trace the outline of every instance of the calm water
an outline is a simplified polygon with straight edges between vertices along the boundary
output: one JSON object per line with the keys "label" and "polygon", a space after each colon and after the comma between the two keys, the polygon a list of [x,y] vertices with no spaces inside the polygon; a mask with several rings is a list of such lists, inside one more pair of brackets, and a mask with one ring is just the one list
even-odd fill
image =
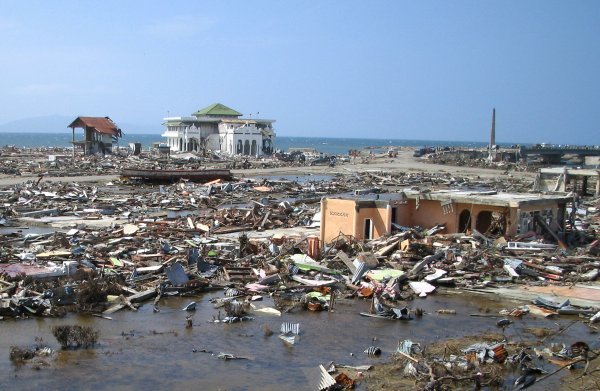
{"label": "calm water", "polygon": [[[207,300],[222,293],[210,293],[193,298],[172,297],[161,300],[161,312],[153,313],[151,303],[146,303],[136,312],[125,310],[112,314],[113,320],[71,315],[62,319],[43,318],[23,320],[5,320],[0,325],[0,389],[36,390],[47,389],[139,390],[150,389],[193,390],[314,390],[314,382],[318,377],[318,365],[334,361],[339,364],[354,365],[375,364],[389,360],[399,340],[408,339],[425,344],[441,339],[498,331],[495,318],[470,317],[469,313],[476,313],[484,307],[495,313],[502,308],[511,307],[516,303],[501,303],[485,298],[437,294],[409,303],[414,308],[422,308],[429,314],[411,321],[392,321],[361,317],[358,313],[369,310],[369,301],[358,299],[344,304],[337,303],[335,312],[296,312],[284,314],[280,317],[258,316],[252,321],[234,324],[215,324],[210,321],[219,313]],[[42,337],[52,348],[59,348],[51,333],[52,325],[76,323],[96,327],[100,332],[99,344],[94,350],[60,351],[37,370],[27,365],[18,367],[10,363],[8,355],[10,346],[32,345],[35,337]],[[556,323],[566,325],[571,320],[562,316],[558,321],[526,316],[505,331],[510,340],[534,339],[523,331],[523,327],[557,327]],[[278,338],[277,333],[282,321],[300,323],[300,337],[295,346],[288,345]],[[587,332],[582,324],[576,324],[560,336],[561,340],[570,341],[586,338]],[[191,300],[199,302],[192,329],[184,328],[186,312],[180,309]],[[193,349],[229,353],[248,358],[244,360],[223,361],[207,353],[193,353]],[[373,345],[381,347],[383,354],[378,358],[367,357],[362,351]],[[456,308],[458,315],[438,315],[436,309]],[[559,376],[545,383],[545,389],[558,389]],[[273,305],[268,297],[262,302],[254,302],[259,307]],[[264,336],[263,324],[276,333],[269,337]]]}
{"label": "calm water", "polygon": [[[383,147],[400,146],[410,146],[414,147],[425,146],[454,146],[481,147],[485,146],[487,142],[465,142],[434,140],[418,140],[355,138],[328,138],[306,137],[276,137],[275,148],[286,151],[291,147],[304,148],[314,148],[318,151],[328,154],[347,154],[350,149],[361,149],[373,146]],[[20,147],[70,147],[72,133],[0,133],[0,146],[9,145]],[[155,142],[165,141],[159,134],[125,134],[123,138],[119,140],[119,145],[126,146],[131,142],[141,142],[144,148],[148,148]],[[76,134],[77,139],[83,136]]]}

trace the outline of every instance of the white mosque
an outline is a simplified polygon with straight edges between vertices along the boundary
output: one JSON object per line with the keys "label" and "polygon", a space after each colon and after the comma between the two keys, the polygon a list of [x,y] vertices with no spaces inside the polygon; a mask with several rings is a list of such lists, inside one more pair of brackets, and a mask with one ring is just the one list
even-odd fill
{"label": "white mosque", "polygon": [[172,151],[179,152],[197,152],[204,153],[209,150],[231,155],[259,156],[272,153],[275,137],[275,133],[272,125],[276,120],[249,118],[241,118],[242,114],[220,103],[215,103],[194,113],[189,117],[170,117],[164,118],[166,130],[161,136],[166,138],[166,142]]}

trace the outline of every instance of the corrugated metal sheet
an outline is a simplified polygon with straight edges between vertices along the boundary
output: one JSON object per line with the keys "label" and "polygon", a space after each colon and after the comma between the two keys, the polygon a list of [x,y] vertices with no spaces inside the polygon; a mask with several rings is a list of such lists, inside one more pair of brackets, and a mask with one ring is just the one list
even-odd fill
{"label": "corrugated metal sheet", "polygon": [[326,390],[335,385],[336,383],[335,379],[332,377],[322,365],[319,365],[319,370],[320,368],[321,374],[320,379],[318,387],[318,391]]}
{"label": "corrugated metal sheet", "polygon": [[381,355],[381,348],[374,346],[372,346],[364,350],[364,354],[365,353],[369,356],[377,356]]}
{"label": "corrugated metal sheet", "polygon": [[298,323],[283,322],[280,330],[281,334],[292,334],[299,335],[299,328],[300,324]]}
{"label": "corrugated metal sheet", "polygon": [[352,277],[351,283],[355,284],[362,279],[362,277],[369,269],[368,265],[364,262],[359,261],[355,272]]}
{"label": "corrugated metal sheet", "polygon": [[296,336],[299,335],[299,323],[283,322],[280,329],[280,333],[279,338],[288,343],[294,345],[296,340]]}

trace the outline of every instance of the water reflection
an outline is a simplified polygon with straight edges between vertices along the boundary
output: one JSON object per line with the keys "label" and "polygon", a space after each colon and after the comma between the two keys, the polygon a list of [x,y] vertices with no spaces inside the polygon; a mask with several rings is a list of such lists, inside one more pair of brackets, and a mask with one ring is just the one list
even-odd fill
{"label": "water reflection", "polygon": [[[1,389],[116,389],[181,389],[200,388],[205,389],[250,390],[312,389],[317,366],[331,361],[351,365],[375,364],[388,360],[395,349],[399,340],[408,339],[425,344],[442,339],[497,331],[496,318],[470,317],[470,313],[492,314],[517,304],[470,296],[437,294],[410,303],[411,308],[423,308],[427,315],[410,321],[392,321],[361,317],[359,313],[369,310],[370,302],[360,299],[337,303],[334,312],[303,312],[285,313],[280,317],[257,315],[253,321],[233,324],[212,323],[218,312],[208,300],[212,297],[223,297],[214,292],[193,298],[169,297],[161,300],[160,312],[154,313],[150,304],[143,305],[136,313],[125,310],[112,314],[113,321],[89,316],[71,315],[62,319],[6,320],[0,329],[0,345],[4,353],[13,345],[31,345],[36,337],[42,337],[52,348],[59,348],[51,333],[52,325],[77,323],[92,326],[100,330],[100,344],[93,350],[60,351],[54,358],[48,360],[49,366],[37,371],[28,366],[18,368],[10,363],[7,352],[0,357],[0,369],[5,375],[0,383]],[[533,339],[522,330],[526,327],[556,327],[553,321],[527,316],[505,331],[509,339]],[[300,339],[291,347],[276,336],[282,321],[300,323]],[[193,328],[185,329],[186,311],[180,310],[191,300],[196,300],[198,305],[193,317]],[[562,336],[570,340],[583,339],[584,329],[575,325]],[[367,357],[362,351],[373,344],[382,348],[383,354],[379,357]],[[214,357],[221,351],[248,359],[225,361]],[[440,315],[435,311],[448,308],[457,309],[457,315]],[[255,303],[258,307],[274,305],[268,297],[264,301]],[[276,332],[271,336],[265,336],[263,325]],[[562,318],[558,323],[567,324],[570,320]]]}

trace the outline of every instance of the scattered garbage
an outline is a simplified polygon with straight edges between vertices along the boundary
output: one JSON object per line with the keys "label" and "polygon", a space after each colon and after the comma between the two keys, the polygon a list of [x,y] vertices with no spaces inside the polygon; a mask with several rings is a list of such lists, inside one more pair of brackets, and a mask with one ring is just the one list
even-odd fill
{"label": "scattered garbage", "polygon": [[[109,184],[45,181],[59,175],[118,174],[125,165],[148,168],[159,163],[141,153],[124,159],[116,156],[64,159],[46,167],[15,159],[5,164],[22,174],[43,175],[38,179],[0,188],[0,319],[62,316],[69,311],[110,320],[116,311],[133,311],[153,299],[153,312],[159,314],[166,297],[185,296],[187,301],[176,308],[186,328],[194,327],[193,314],[205,308],[198,293],[215,292],[213,324],[231,324],[282,316],[279,338],[291,346],[299,341],[300,324],[287,321],[289,314],[310,311],[334,316],[338,305],[364,299],[372,305],[369,311],[355,312],[370,322],[410,321],[431,315],[442,322],[465,313],[461,308],[438,308],[425,313],[418,305],[446,291],[513,297],[522,302],[493,314],[499,338],[469,345],[437,357],[425,357],[419,344],[400,340],[396,354],[407,362],[402,371],[425,385],[443,382],[432,368],[443,367],[452,372],[453,381],[491,384],[497,380],[495,373],[481,372],[478,365],[515,365],[515,347],[505,340],[517,321],[530,317],[574,317],[595,331],[600,317],[596,280],[600,271],[600,199],[592,197],[574,201],[567,216],[529,216],[524,210],[517,237],[506,237],[494,229],[494,216],[490,214],[486,230],[445,233],[445,227],[431,220],[426,227],[393,225],[390,233],[366,241],[343,233],[327,244],[321,241],[320,197],[351,193],[368,200],[378,200],[406,188],[417,189],[424,200],[429,193],[424,184],[447,189],[473,187],[515,191],[529,190],[524,182],[459,178],[448,173],[384,172],[337,173],[314,181],[262,178],[215,179],[204,183],[186,180],[158,185],[134,180],[116,179]],[[94,347],[100,337],[95,330],[77,325],[54,327],[53,332],[62,348]],[[320,366],[322,389],[339,385],[350,387],[358,377]],[[546,356],[568,360],[595,352],[584,341],[579,341],[562,352]],[[535,367],[526,367],[515,384],[522,388],[542,378]],[[36,349],[16,347],[9,357],[26,361],[39,353]],[[171,160],[171,167],[198,169],[198,162]],[[565,228],[555,235],[546,228],[564,218]],[[232,162],[215,158],[205,164],[226,169]],[[366,357],[379,356],[385,346],[364,349]],[[215,356],[225,360],[245,358],[221,352]],[[272,335],[271,325],[263,324],[264,336]],[[440,205],[440,213],[451,213],[446,205]]]}
{"label": "scattered garbage", "polygon": [[378,356],[382,354],[381,348],[374,346],[372,346],[364,350],[364,353],[369,356]]}
{"label": "scattered garbage", "polygon": [[285,322],[281,325],[279,338],[288,343],[294,345],[298,336],[300,332],[299,330],[300,324],[298,323],[292,324],[294,323]]}

